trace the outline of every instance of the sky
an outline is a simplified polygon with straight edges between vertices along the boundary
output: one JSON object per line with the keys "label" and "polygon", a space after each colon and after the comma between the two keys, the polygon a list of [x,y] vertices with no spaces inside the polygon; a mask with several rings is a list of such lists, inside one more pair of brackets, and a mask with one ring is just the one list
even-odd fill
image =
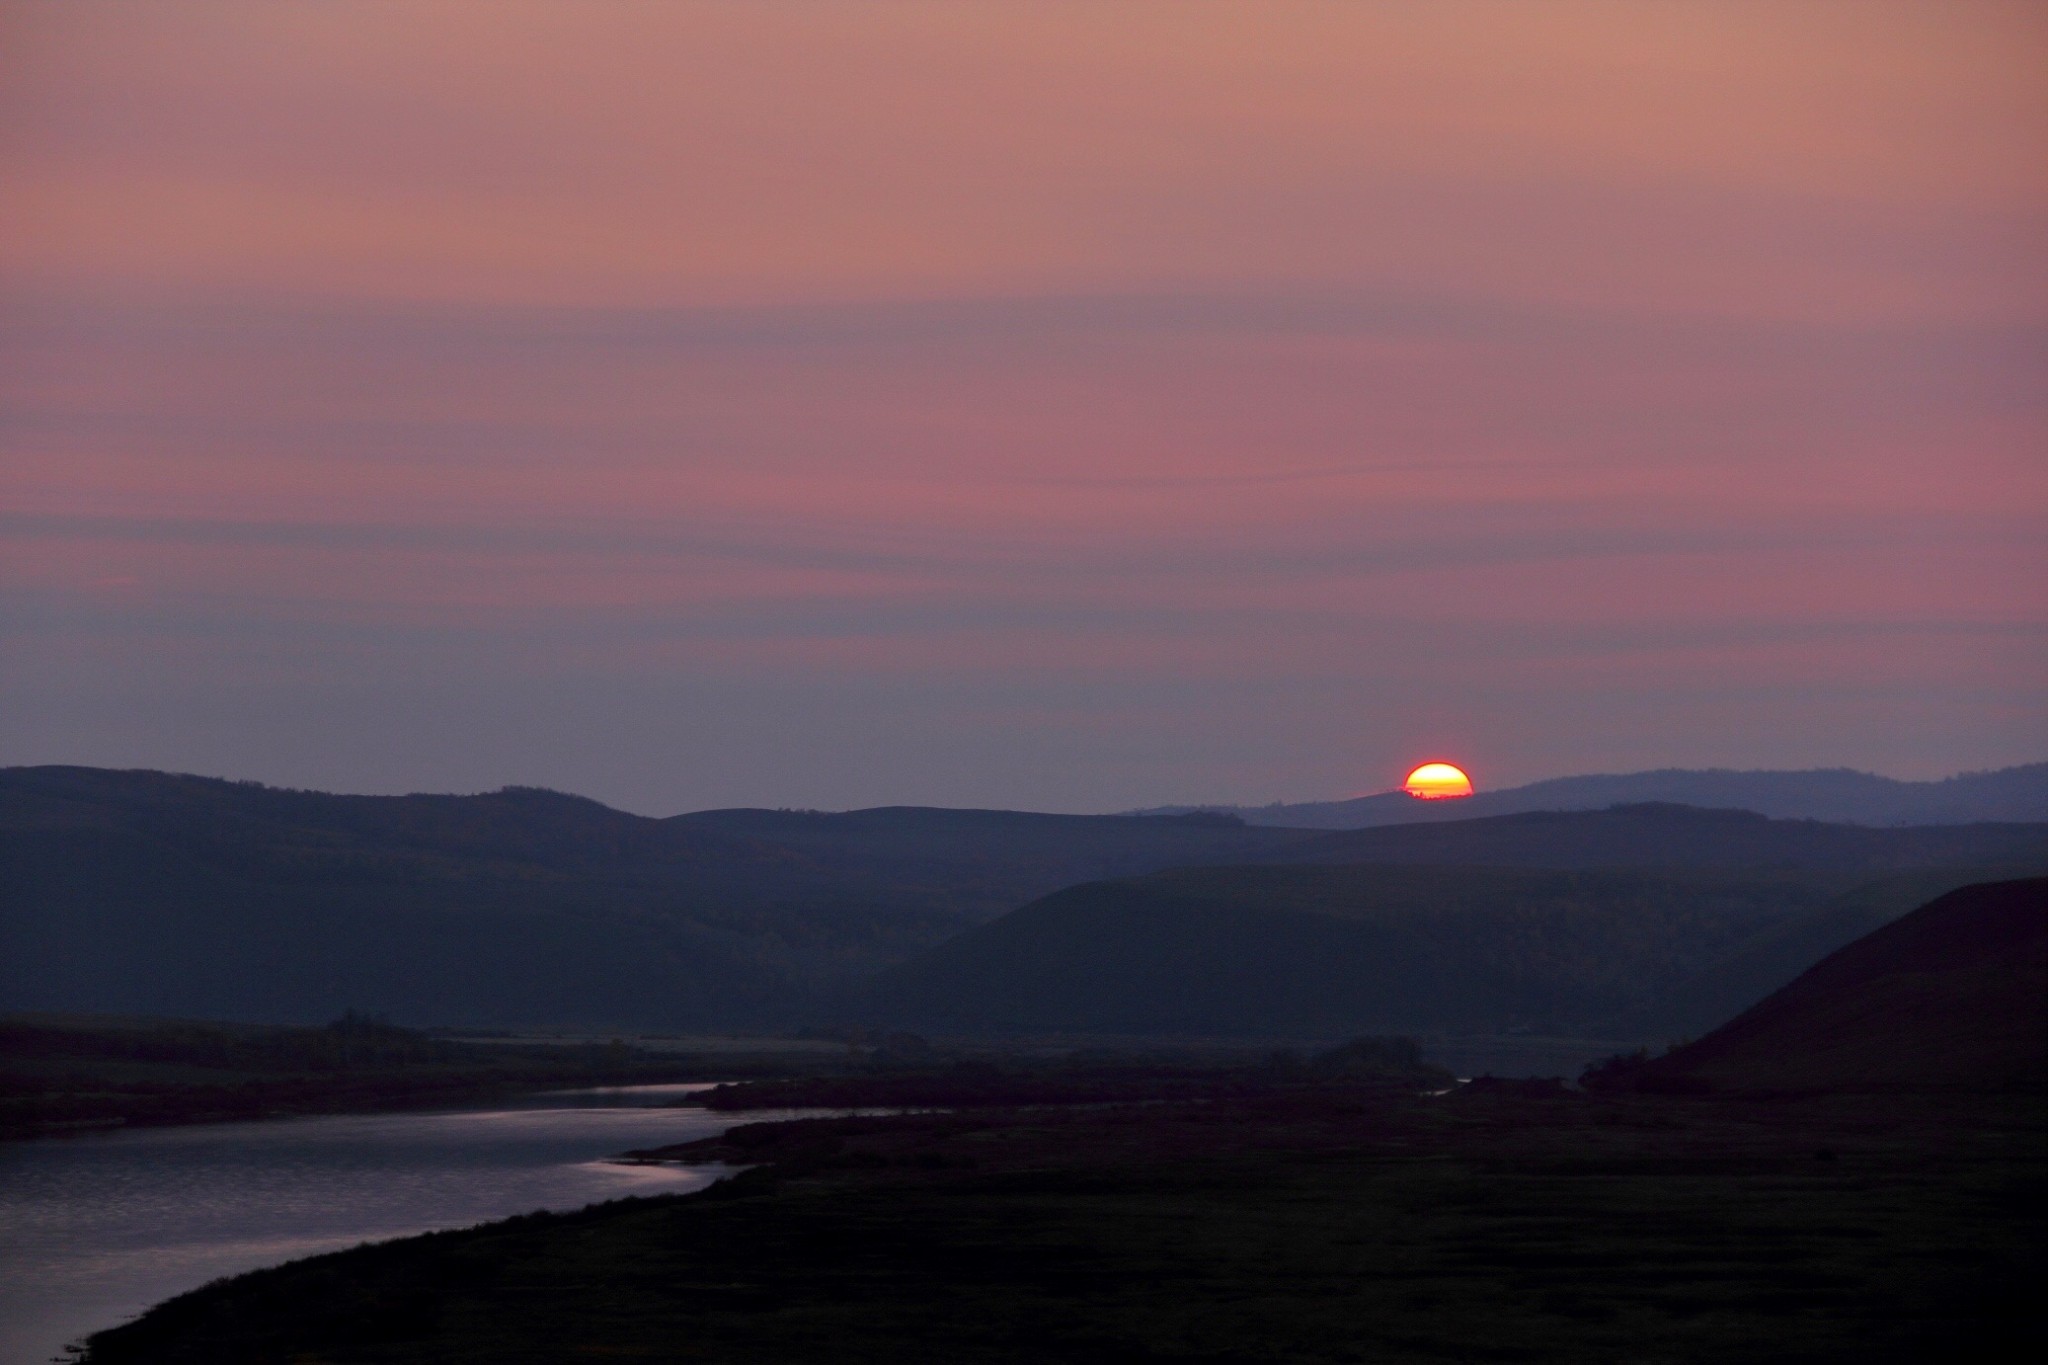
{"label": "sky", "polygon": [[0,27],[0,762],[152,767],[354,792],[554,786],[655,815],[716,806],[982,805],[1089,811],[1181,801],[1324,799],[1390,789],[1425,758],[1459,761],[1483,790],[1551,776],[1672,766],[1855,767],[1918,779],[2048,757],[2048,6],[1952,0],[1304,3],[739,0],[735,3],[4,3]]}

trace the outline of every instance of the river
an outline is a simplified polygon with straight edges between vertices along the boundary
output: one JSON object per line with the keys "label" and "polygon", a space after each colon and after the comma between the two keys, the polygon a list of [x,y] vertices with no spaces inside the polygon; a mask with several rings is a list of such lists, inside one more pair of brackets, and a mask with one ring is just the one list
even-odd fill
{"label": "river", "polygon": [[712,1136],[738,1120],[708,1111],[654,1107],[698,1086],[646,1086],[544,1095],[489,1109],[433,1113],[352,1114],[262,1122],[132,1130],[0,1145],[0,1365],[46,1365],[69,1342],[218,1277],[362,1242],[472,1224],[539,1209],[565,1210],[628,1195],[686,1191],[711,1183],[716,1170],[615,1164],[602,1159],[623,1150]]}

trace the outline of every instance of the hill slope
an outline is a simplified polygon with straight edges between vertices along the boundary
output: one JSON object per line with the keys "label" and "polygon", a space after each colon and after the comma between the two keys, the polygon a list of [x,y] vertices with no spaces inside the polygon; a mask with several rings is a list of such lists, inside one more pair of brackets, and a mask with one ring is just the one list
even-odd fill
{"label": "hill slope", "polygon": [[728,810],[655,821],[554,792],[517,788],[479,796],[345,797],[151,772],[40,768],[0,770],[0,1009],[83,1010],[307,1022],[361,1007],[420,1024],[684,1025],[789,1018],[808,984],[867,972],[1067,883],[1164,867],[1268,857],[1304,836],[1216,819],[1152,819],[901,809],[835,815]]}
{"label": "hill slope", "polygon": [[1976,1089],[2048,1082],[2048,877],[1961,887],[1843,947],[1734,1020],[1643,1068],[1638,1079],[1654,1085],[1693,1079],[1720,1088],[1824,1089],[1937,1086]]}
{"label": "hill slope", "polygon": [[1886,826],[1991,821],[2048,821],[2048,762],[1985,772],[1967,773],[1936,781],[1901,781],[1849,769],[1792,771],[1667,769],[1635,773],[1575,776],[1480,793],[1469,799],[1444,803],[1418,802],[1397,791],[1331,802],[1278,803],[1266,806],[1161,807],[1156,813],[1201,810],[1234,813],[1254,825],[1334,829],[1466,819],[1539,810],[1557,811],[1601,809],[1615,804],[1660,803],[1749,810],[1766,815]]}
{"label": "hill slope", "polygon": [[1971,872],[1923,873],[1872,883],[1866,874],[1819,871],[1580,870],[1351,865],[1180,870],[1065,889],[880,974],[865,1007],[873,1017],[950,1031],[1323,1035],[1369,1032],[1521,1030],[1587,1036],[1671,1037],[1710,1026],[1781,984],[1823,954],[1916,904],[1925,892],[1973,879]]}

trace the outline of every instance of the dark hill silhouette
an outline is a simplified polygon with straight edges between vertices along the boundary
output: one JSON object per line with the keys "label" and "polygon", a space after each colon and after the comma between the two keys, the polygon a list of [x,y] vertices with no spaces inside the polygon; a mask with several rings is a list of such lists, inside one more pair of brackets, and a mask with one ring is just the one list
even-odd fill
{"label": "dark hill silhouette", "polygon": [[1685,1089],[1688,1082],[1720,1089],[1855,1089],[1912,1087],[1993,1088],[2048,1084],[2048,877],[1963,886],[1837,950],[1778,991],[1717,1030],[1633,1072],[1624,1068],[1616,1079],[1646,1088]]}
{"label": "dark hill silhouette", "polygon": [[1171,866],[1267,857],[1304,836],[1225,820],[896,809],[841,814],[722,810],[657,821],[556,792],[517,788],[475,796],[344,796],[145,771],[23,767],[0,772],[0,1009],[77,1009],[309,1022],[358,1006],[417,1023],[695,1024],[788,1018],[810,984],[865,973],[1065,884]]}
{"label": "dark hill silhouette", "polygon": [[619,870],[661,878],[681,873],[721,890],[801,895],[824,885],[884,886],[903,895],[931,882],[931,902],[948,913],[987,918],[1060,884],[1169,866],[1265,856],[1304,839],[1299,832],[1250,829],[1228,818],[1087,816],[902,807],[840,813],[720,809],[657,820],[614,810],[586,798],[535,788],[512,787],[479,795],[354,796],[290,790],[176,774],[72,768],[0,769],[0,830],[118,829],[164,840],[212,861],[262,872],[310,876],[378,871],[468,877],[490,870],[528,876]]}
{"label": "dark hill silhouette", "polygon": [[1065,889],[883,972],[865,1006],[871,1016],[931,1029],[964,1032],[1293,1035],[1516,1030],[1587,1036],[1673,1037],[1711,1026],[1786,981],[1818,957],[1973,873],[1917,874],[1871,883],[1863,873],[1815,871],[1580,870],[1350,865],[1179,870]]}
{"label": "dark hill silhouette", "polygon": [[1468,799],[1448,802],[1419,802],[1397,791],[1339,801],[1287,803],[1259,806],[1160,807],[1156,813],[1205,810],[1237,814],[1254,825],[1333,829],[1458,820],[1524,812],[1602,809],[1617,804],[1661,803],[1748,810],[1771,816],[1888,826],[2048,820],[2048,762],[1990,771],[1966,773],[1936,781],[1901,781],[1850,769],[1823,769],[1799,771],[1666,769],[1634,773],[1573,776],[1480,793]]}

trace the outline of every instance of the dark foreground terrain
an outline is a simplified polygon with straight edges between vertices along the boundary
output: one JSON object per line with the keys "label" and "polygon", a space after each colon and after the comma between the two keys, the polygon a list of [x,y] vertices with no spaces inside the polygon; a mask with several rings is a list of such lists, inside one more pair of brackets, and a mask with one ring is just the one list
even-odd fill
{"label": "dark foreground terrain", "polygon": [[997,1110],[757,1126],[678,1156],[767,1163],[701,1196],[619,1203],[359,1249],[244,1277],[185,1296],[92,1341],[92,1365],[183,1362],[932,1361],[2017,1360],[2048,1344],[2033,1298],[2048,1266],[2041,1239],[2048,1131],[2039,1097],[1835,1096],[1779,1101],[1472,1091],[1425,1099],[1334,1087],[1253,1101]]}

